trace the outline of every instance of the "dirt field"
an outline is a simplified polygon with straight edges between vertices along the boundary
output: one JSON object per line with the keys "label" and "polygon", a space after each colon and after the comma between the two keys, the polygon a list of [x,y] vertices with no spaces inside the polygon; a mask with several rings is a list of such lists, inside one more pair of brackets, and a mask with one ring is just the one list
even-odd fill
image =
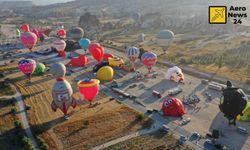
{"label": "dirt field", "polygon": [[[31,85],[27,84],[21,73],[15,77],[17,81],[16,84],[18,87],[24,98],[26,105],[31,106],[31,110],[28,111],[28,116],[33,132],[40,137],[42,137],[51,149],[88,149],[94,146],[104,143],[108,141],[134,132],[144,127],[146,122],[147,121],[139,121],[137,118],[139,114],[135,111],[115,101],[116,100],[110,101],[109,98],[101,93],[96,98],[101,104],[93,108],[89,108],[89,105],[85,103],[75,109],[70,109],[69,111],[70,119],[66,121],[63,117],[63,113],[58,109],[56,113],[52,111],[50,105],[52,101],[51,92],[51,88],[55,81],[52,77],[45,76],[43,77],[33,77]],[[74,97],[78,99],[80,97],[76,90],[75,83],[73,85],[75,94]]]}
{"label": "dirt field", "polygon": [[159,131],[156,132],[151,134],[150,134],[134,138],[131,139],[117,144],[109,147],[104,150],[139,150],[137,149],[144,150],[185,150],[189,150],[191,149],[186,146],[183,146],[178,144],[178,142],[172,135],[168,135],[163,132]]}

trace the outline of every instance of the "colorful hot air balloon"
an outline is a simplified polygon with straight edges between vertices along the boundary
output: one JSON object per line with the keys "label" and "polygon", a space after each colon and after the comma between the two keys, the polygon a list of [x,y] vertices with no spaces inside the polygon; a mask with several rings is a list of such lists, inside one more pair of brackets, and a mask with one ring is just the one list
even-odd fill
{"label": "colorful hot air balloon", "polygon": [[77,104],[75,99],[73,97],[72,99],[73,91],[71,85],[70,86],[69,82],[62,78],[58,78],[56,83],[54,85],[52,89],[52,93],[53,101],[51,105],[51,108],[55,111],[56,111],[58,107],[64,114],[66,118],[67,112],[70,106],[73,106],[71,107],[75,108]]}
{"label": "colorful hot air balloon", "polygon": [[110,59],[108,58],[113,58],[115,56],[113,55],[108,53],[104,53],[103,57],[103,61],[107,61],[106,62]]}
{"label": "colorful hot air balloon", "polygon": [[90,105],[94,100],[94,99],[97,95],[99,92],[100,87],[99,86],[100,81],[96,79],[85,79],[83,80],[78,82],[78,87],[79,91],[82,96],[82,98],[89,102],[90,102]]}
{"label": "colorful hot air balloon", "polygon": [[34,72],[34,75],[43,75],[46,71],[46,66],[42,63],[38,63],[36,66],[36,68]]}
{"label": "colorful hot air balloon", "polygon": [[64,64],[60,63],[57,63],[53,64],[50,68],[50,72],[54,77],[59,78],[64,78],[64,77],[66,73],[66,68]]}
{"label": "colorful hot air balloon", "polygon": [[58,53],[58,56],[61,57],[66,57],[66,54],[64,50],[65,50],[66,46],[66,42],[63,40],[57,39],[59,40],[54,41],[53,43],[53,47],[57,49]]}
{"label": "colorful hot air balloon", "polygon": [[57,31],[57,36],[62,39],[66,38],[66,33],[65,29],[62,28]]}
{"label": "colorful hot air balloon", "polygon": [[80,46],[82,47],[85,52],[86,52],[89,46],[89,44],[92,42],[90,40],[86,38],[82,38],[79,42]]}
{"label": "colorful hot air balloon", "polygon": [[67,63],[66,66],[81,67],[83,67],[88,64],[89,61],[88,58],[83,54],[81,55],[80,56],[76,58],[72,58],[70,61],[70,62]]}
{"label": "colorful hot air balloon", "polygon": [[126,50],[127,56],[131,62],[131,63],[133,67],[134,69],[135,67],[135,62],[136,60],[139,56],[140,52],[138,48],[134,47],[131,47]]}
{"label": "colorful hot air balloon", "polygon": [[35,71],[36,66],[36,62],[34,60],[30,59],[22,59],[24,60],[20,60],[18,64],[18,66],[19,70],[25,74],[29,79],[30,81],[32,73]]}
{"label": "colorful hot air balloon", "polygon": [[34,33],[30,32],[24,32],[23,34],[22,32],[20,39],[22,44],[31,51],[36,44],[37,42],[37,37]]}
{"label": "colorful hot air balloon", "polygon": [[21,34],[21,32],[17,27],[16,32],[16,37],[19,38],[20,38]]}
{"label": "colorful hot air balloon", "polygon": [[92,43],[90,44],[88,50],[89,48],[89,51],[95,60],[100,63],[102,61],[104,53],[104,48],[98,43]]}
{"label": "colorful hot air balloon", "polygon": [[75,27],[71,28],[71,30],[69,32],[70,37],[77,42],[84,36],[84,30],[82,28],[78,27]]}
{"label": "colorful hot air balloon", "polygon": [[21,27],[22,31],[25,32],[30,32],[30,28],[28,24],[23,24]]}
{"label": "colorful hot air balloon", "polygon": [[153,65],[154,67],[157,61],[157,55],[155,53],[151,52],[147,52],[143,54],[141,58],[142,61],[145,67],[147,67],[148,70],[150,74],[150,72],[151,72]]}

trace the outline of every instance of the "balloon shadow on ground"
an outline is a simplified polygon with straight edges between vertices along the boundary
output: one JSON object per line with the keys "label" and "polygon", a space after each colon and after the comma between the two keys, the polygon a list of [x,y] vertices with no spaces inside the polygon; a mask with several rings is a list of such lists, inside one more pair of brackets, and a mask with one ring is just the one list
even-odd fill
{"label": "balloon shadow on ground", "polygon": [[44,77],[41,79],[36,81],[32,81],[32,82],[27,84],[27,86],[31,86],[37,84],[44,83],[44,82],[54,79],[51,77]]}
{"label": "balloon shadow on ground", "polygon": [[[244,149],[243,148],[248,138],[248,135],[246,134],[241,133],[238,131],[236,126],[229,126],[228,124],[228,120],[224,117],[223,113],[219,112],[216,116],[212,122],[210,127],[209,130],[212,134],[212,132],[214,129],[219,131],[220,132],[220,136],[218,140],[219,144],[227,146],[230,150]],[[244,122],[237,122],[237,126],[240,126],[245,128],[249,131],[250,128],[248,124]]]}

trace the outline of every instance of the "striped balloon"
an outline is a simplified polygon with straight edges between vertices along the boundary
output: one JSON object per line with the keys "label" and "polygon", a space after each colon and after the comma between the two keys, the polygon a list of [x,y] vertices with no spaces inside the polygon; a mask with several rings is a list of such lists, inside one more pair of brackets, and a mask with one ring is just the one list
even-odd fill
{"label": "striped balloon", "polygon": [[155,65],[157,61],[157,55],[155,53],[151,52],[147,52],[143,54],[141,58],[143,59],[141,59],[145,67],[146,66],[150,72],[153,66],[155,66]]}
{"label": "striped balloon", "polygon": [[59,40],[54,41],[53,43],[53,47],[57,49],[57,51],[64,51],[64,50],[66,47],[66,42],[63,40],[57,39]]}
{"label": "striped balloon", "polygon": [[131,47],[127,49],[126,52],[128,57],[133,64],[139,56],[140,52],[138,48],[134,47]]}

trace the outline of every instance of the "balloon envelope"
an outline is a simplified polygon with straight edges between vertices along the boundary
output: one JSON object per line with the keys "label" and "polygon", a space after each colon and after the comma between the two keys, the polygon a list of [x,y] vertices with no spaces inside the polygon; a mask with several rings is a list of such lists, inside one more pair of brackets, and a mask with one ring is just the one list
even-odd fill
{"label": "balloon envelope", "polygon": [[64,51],[66,47],[66,42],[63,40],[57,39],[59,40],[54,41],[53,43],[53,47],[57,49],[57,51]]}
{"label": "balloon envelope", "polygon": [[173,40],[174,38],[174,33],[172,31],[168,30],[163,30],[159,31],[156,35],[156,40],[157,44],[163,48],[165,50],[167,49]]}
{"label": "balloon envelope", "polygon": [[32,50],[32,48],[36,45],[37,41],[37,37],[34,33],[30,32],[25,32],[23,33],[22,33],[20,38],[21,42],[24,46],[30,50]]}
{"label": "balloon envelope", "polygon": [[93,58],[99,62],[103,59],[104,52],[104,48],[98,43],[91,43],[89,46],[89,51],[93,57]]}
{"label": "balloon envelope", "polygon": [[96,75],[97,79],[104,81],[111,81],[113,78],[114,74],[114,70],[109,66],[103,66],[105,67],[101,67],[97,72]]}
{"label": "balloon envelope", "polygon": [[183,81],[184,79],[184,75],[182,71],[179,67],[175,66],[170,68],[169,68],[166,73],[165,76],[166,79],[168,80],[172,80],[176,82]]}
{"label": "balloon envelope", "polygon": [[113,55],[108,53],[104,53],[103,57],[103,61],[108,61],[110,59],[108,58],[113,58],[114,56]]}
{"label": "balloon envelope", "polygon": [[179,117],[183,116],[186,112],[185,111],[184,105],[183,105],[182,101],[176,98],[173,98],[169,97],[165,100],[164,101],[162,106],[162,110],[164,114],[164,115],[168,116]]}
{"label": "balloon envelope", "polygon": [[98,93],[99,91],[99,83],[100,81],[96,79],[84,79],[86,80],[79,81],[78,84],[78,88],[80,93],[83,97],[86,100],[90,102],[92,102]]}
{"label": "balloon envelope", "polygon": [[80,40],[79,43],[82,48],[86,51],[87,50],[89,45],[91,42],[89,39],[84,38]]}
{"label": "balloon envelope", "polygon": [[127,56],[130,60],[131,62],[135,62],[136,60],[139,56],[140,52],[138,48],[134,47],[131,47],[126,50]]}
{"label": "balloon envelope", "polygon": [[36,66],[36,62],[34,60],[30,59],[22,59],[24,60],[20,60],[18,64],[18,66],[19,70],[25,74],[26,75],[30,77],[31,75],[35,70]]}
{"label": "balloon envelope", "polygon": [[28,24],[23,24],[22,26],[21,24],[21,28],[23,32],[30,32],[30,28]]}
{"label": "balloon envelope", "polygon": [[78,27],[76,27],[72,28],[69,32],[70,36],[73,40],[78,41],[84,36],[84,30],[82,28]]}
{"label": "balloon envelope", "polygon": [[16,32],[16,36],[19,37],[21,36],[21,32],[17,27]]}
{"label": "balloon envelope", "polygon": [[144,65],[145,66],[150,70],[154,65],[155,67],[155,65],[157,61],[157,55],[155,53],[151,52],[147,52],[143,54],[141,58],[142,61]]}
{"label": "balloon envelope", "polygon": [[57,63],[53,64],[50,68],[50,73],[57,78],[61,78],[59,77],[63,78],[65,76],[66,72],[66,68],[64,64],[60,63]]}
{"label": "balloon envelope", "polygon": [[36,68],[34,72],[34,75],[43,75],[46,71],[46,66],[42,63],[38,63],[36,66]]}
{"label": "balloon envelope", "polygon": [[59,29],[57,32],[57,36],[60,38],[66,38],[66,33],[65,29]]}

